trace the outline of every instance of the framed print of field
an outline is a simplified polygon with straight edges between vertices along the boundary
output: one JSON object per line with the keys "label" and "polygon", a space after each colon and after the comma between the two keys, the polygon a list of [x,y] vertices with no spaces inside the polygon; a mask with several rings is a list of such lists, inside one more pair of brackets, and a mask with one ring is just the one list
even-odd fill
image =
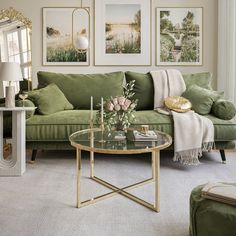
{"label": "framed print of field", "polygon": [[99,1],[94,1],[95,7],[95,20],[94,24],[95,28],[94,58],[96,66],[110,65],[117,66],[125,66],[132,65],[143,66],[151,65],[151,39],[150,35],[151,31],[151,0],[144,1],[142,0],[101,0]]}
{"label": "framed print of field", "polygon": [[89,50],[82,51],[78,50],[74,47],[76,41],[78,37],[83,36],[89,39],[90,33],[90,29],[89,8],[62,7],[49,7],[47,8],[43,8],[43,65],[47,65],[76,66],[85,66],[89,65]]}
{"label": "framed print of field", "polygon": [[203,49],[203,45],[202,41],[203,35],[203,28],[202,24],[203,18],[203,8],[156,8],[156,65],[170,65],[183,66],[190,65],[192,66],[197,65],[202,65]]}

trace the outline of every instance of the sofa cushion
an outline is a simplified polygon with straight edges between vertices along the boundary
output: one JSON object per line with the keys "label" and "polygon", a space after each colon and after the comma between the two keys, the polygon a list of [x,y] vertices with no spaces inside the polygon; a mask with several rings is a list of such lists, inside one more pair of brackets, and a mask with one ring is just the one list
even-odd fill
{"label": "sofa cushion", "polygon": [[133,98],[135,99],[138,99],[136,110],[150,110],[154,108],[154,90],[152,77],[151,77],[150,73],[144,74],[145,73],[140,73],[128,71],[124,73],[126,74],[125,75],[127,83],[128,83],[133,80],[135,81],[133,93],[134,92],[135,94]]}
{"label": "sofa cushion", "polygon": [[211,85],[212,75],[210,72],[202,72],[202,73],[184,74],[183,73],[183,78],[185,82],[187,88],[193,86],[191,85],[195,85],[194,84],[206,89],[211,89]]}
{"label": "sofa cushion", "polygon": [[205,116],[210,119],[213,122],[214,126],[214,131],[215,139],[218,141],[231,141],[236,140],[236,121],[234,120],[228,121],[230,120],[223,120],[216,117],[212,114],[209,114]]}
{"label": "sofa cushion", "polygon": [[215,102],[214,103],[212,107],[212,113],[217,117],[224,120],[229,120],[233,118],[236,114],[236,109],[233,103],[229,101],[222,99],[220,99]]}
{"label": "sofa cushion", "polygon": [[192,109],[196,112],[202,115],[210,114],[213,103],[218,99],[223,97],[223,94],[224,93],[215,91],[202,88],[196,85],[192,85],[191,87],[187,88],[185,92],[181,95],[184,97],[188,99],[192,104]]}
{"label": "sofa cushion", "polygon": [[37,90],[30,91],[28,94],[28,98],[33,101],[36,106],[37,106],[37,110],[39,114],[46,115],[54,113],[58,111],[67,110],[73,109],[73,105],[69,103],[65,96],[64,95],[60,90],[56,84],[52,83],[45,87]]}
{"label": "sofa cushion", "polygon": [[90,97],[93,96],[94,100],[94,109],[97,105],[101,101],[101,97],[108,98],[111,96],[121,96],[123,93],[123,86],[122,88],[124,77],[124,72],[117,72],[102,74],[64,74],[58,73],[44,72],[40,71],[37,75],[38,75],[38,87],[41,88],[46,86],[51,83],[55,83],[60,89],[64,94],[70,103],[75,107],[79,109],[90,109]]}
{"label": "sofa cushion", "polygon": [[[89,120],[90,110],[70,110],[68,111],[62,111],[49,115],[35,115],[26,121],[26,137],[27,141],[36,141],[40,140],[45,141],[67,141],[70,134],[79,130],[89,128]],[[173,121],[171,116],[161,114],[154,111],[149,111],[138,111],[135,113],[136,121],[134,121],[132,126],[135,127],[139,126],[143,124],[148,124],[151,129],[156,129],[167,133],[173,136]],[[222,120],[217,118],[212,115],[208,115],[207,117],[212,120],[215,130],[215,141],[229,141],[236,140],[236,124],[231,121]],[[95,117],[95,110],[94,115]]]}
{"label": "sofa cushion", "polygon": [[[152,110],[154,106],[154,90],[152,78],[150,74],[151,73],[140,73],[128,71],[126,72],[125,73],[126,81],[128,82],[132,80],[135,80],[135,84],[134,89],[135,94],[134,98],[139,100],[138,103],[136,110]],[[185,82],[187,88],[190,87],[195,84],[202,88],[211,89],[211,84],[212,74],[209,72],[203,72],[201,73],[183,74],[183,78]]]}
{"label": "sofa cushion", "polygon": [[[151,130],[152,129],[156,129],[163,132],[167,133],[173,137],[174,132],[173,127],[173,121],[172,116],[165,115],[158,113],[154,111],[138,111],[135,113],[136,119],[136,121],[135,121],[133,126],[139,126],[143,124],[148,124]],[[211,114],[210,114],[205,117],[209,118],[212,121],[214,125],[215,137],[215,141],[229,141],[236,140],[236,122],[224,120],[218,119],[220,118],[215,117]]]}
{"label": "sofa cushion", "polygon": [[[89,126],[90,110],[69,110],[67,111],[61,111],[53,114],[47,115],[35,115],[26,121],[26,140],[29,141],[56,141],[68,141],[69,135],[79,130],[88,128]],[[94,111],[94,117],[96,116],[96,112]]]}

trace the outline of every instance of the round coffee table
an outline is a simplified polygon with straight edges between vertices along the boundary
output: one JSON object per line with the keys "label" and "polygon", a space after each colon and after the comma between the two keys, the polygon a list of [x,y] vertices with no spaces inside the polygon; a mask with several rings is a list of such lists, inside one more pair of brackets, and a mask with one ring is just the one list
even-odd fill
{"label": "round coffee table", "polygon": [[[82,130],[72,134],[69,138],[71,145],[76,148],[77,170],[77,207],[79,208],[96,202],[118,194],[125,196],[132,200],[153,210],[159,213],[160,207],[160,181],[159,177],[160,173],[160,150],[164,149],[171,145],[173,139],[168,135],[159,131],[155,131],[157,138],[155,141],[135,141],[132,130],[130,130],[126,133],[118,131],[111,131],[108,135],[99,128],[93,128],[91,129]],[[99,178],[94,175],[94,153],[113,154],[133,154],[152,153],[152,178],[150,178],[134,184],[120,188]],[[95,181],[112,190],[112,192],[81,202],[80,196],[81,172],[81,152],[82,150],[90,152],[90,178]],[[155,181],[155,203],[153,204],[146,201],[128,192],[130,190],[148,183]]]}

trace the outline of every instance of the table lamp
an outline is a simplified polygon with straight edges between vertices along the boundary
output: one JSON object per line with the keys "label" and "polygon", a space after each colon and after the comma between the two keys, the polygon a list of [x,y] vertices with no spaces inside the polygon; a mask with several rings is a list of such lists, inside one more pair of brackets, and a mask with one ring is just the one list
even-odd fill
{"label": "table lamp", "polygon": [[23,80],[20,64],[15,62],[1,62],[0,65],[0,80],[3,81],[7,81],[9,82],[9,86],[6,86],[5,101],[5,107],[10,108],[16,107],[15,106],[15,87],[12,82],[20,81]]}

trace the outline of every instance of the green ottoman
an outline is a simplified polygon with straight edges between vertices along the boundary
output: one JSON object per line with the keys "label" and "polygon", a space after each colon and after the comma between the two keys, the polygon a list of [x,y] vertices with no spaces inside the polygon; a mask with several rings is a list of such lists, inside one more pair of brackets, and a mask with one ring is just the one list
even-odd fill
{"label": "green ottoman", "polygon": [[201,185],[195,188],[194,188],[191,194],[190,199],[190,236],[236,236],[236,206],[234,206],[215,201],[202,198],[201,195],[201,190],[204,185]]}

